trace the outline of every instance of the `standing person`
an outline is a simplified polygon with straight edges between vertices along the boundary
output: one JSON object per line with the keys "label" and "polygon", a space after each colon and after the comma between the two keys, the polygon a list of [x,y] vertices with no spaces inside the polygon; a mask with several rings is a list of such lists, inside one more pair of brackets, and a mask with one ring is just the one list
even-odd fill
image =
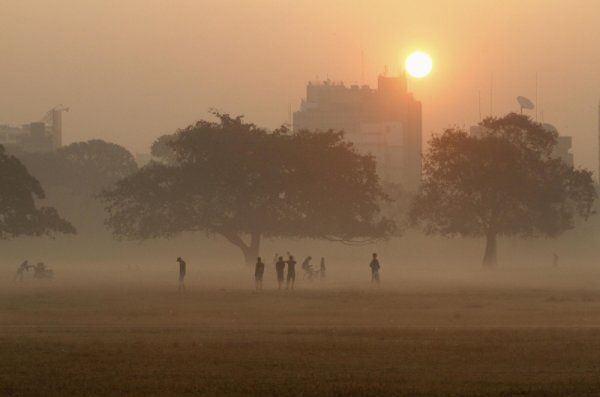
{"label": "standing person", "polygon": [[372,260],[370,263],[370,267],[372,272],[372,276],[371,283],[375,282],[378,284],[380,283],[379,272],[380,266],[379,262],[377,258],[377,254],[373,252],[372,256]]}
{"label": "standing person", "polygon": [[180,257],[178,257],[176,261],[179,263],[179,284],[178,291],[180,292],[185,291],[185,286],[184,281],[186,273],[186,262]]}
{"label": "standing person", "polygon": [[320,263],[320,279],[325,279],[326,277],[326,270],[325,261],[324,257],[322,257]]}
{"label": "standing person", "polygon": [[281,289],[282,287],[283,282],[284,278],[285,262],[281,256],[280,256],[278,260],[275,265],[278,284],[278,289]]}
{"label": "standing person", "polygon": [[15,279],[15,280],[22,281],[23,281],[23,274],[26,270],[28,273],[29,268],[34,266],[28,264],[28,260],[26,260],[18,267],[17,272]]}
{"label": "standing person", "polygon": [[[286,289],[290,289],[294,290],[295,274],[295,264],[297,263],[292,255],[290,255],[288,261],[287,260],[288,269],[287,276]],[[291,284],[291,288],[290,287]]]}
{"label": "standing person", "polygon": [[261,260],[261,257],[258,257],[257,260],[255,267],[255,275],[256,291],[262,291],[262,284],[265,265]]}
{"label": "standing person", "polygon": [[559,262],[559,257],[555,252],[553,255],[553,265],[554,267],[558,266]]}

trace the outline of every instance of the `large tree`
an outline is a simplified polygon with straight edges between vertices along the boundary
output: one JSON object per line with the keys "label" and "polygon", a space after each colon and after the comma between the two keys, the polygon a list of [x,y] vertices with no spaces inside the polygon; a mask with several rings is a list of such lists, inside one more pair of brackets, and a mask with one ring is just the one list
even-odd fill
{"label": "large tree", "polygon": [[86,196],[90,198],[124,177],[136,171],[138,167],[132,154],[126,149],[116,144],[96,139],[83,142],[76,142],[52,152],[26,153],[20,154],[21,158],[31,172],[48,188],[61,188],[80,196]]}
{"label": "large tree", "polygon": [[48,196],[48,201],[76,225],[81,234],[99,236],[107,233],[103,223],[105,215],[103,206],[96,197],[102,190],[111,187],[119,180],[135,172],[138,168],[134,158],[130,152],[121,146],[101,140],[96,139],[88,141],[73,143],[51,152],[23,153],[19,156],[33,176],[40,181]]}
{"label": "large tree", "polygon": [[350,243],[363,243],[386,237],[394,228],[393,222],[379,217],[378,201],[386,198],[379,183],[373,157],[358,154],[350,143],[344,142],[342,132],[293,132],[282,128],[270,133],[238,118],[216,113],[218,122],[200,121],[167,137],[159,138],[152,149],[159,159],[117,183],[115,188],[106,190],[102,195],[109,215],[107,224],[116,236],[137,239],[165,237],[188,231],[201,231],[222,236],[241,249],[247,262],[253,262],[259,253],[261,237],[317,238]]}
{"label": "large tree", "polygon": [[474,136],[457,129],[448,129],[442,134],[433,137],[425,158],[422,185],[410,211],[410,218],[416,224],[420,224],[428,234],[438,234],[446,236],[486,237],[486,244],[483,265],[492,265],[496,263],[497,236],[554,237],[573,227],[577,216],[588,217],[591,213],[596,194],[590,171],[572,168],[554,154],[557,141],[557,133],[522,115],[512,113],[500,118],[489,118],[480,123],[482,135]]}
{"label": "large tree", "polygon": [[57,211],[51,207],[36,207],[36,200],[43,199],[45,195],[40,183],[30,174],[25,166],[15,157],[6,154],[4,147],[0,145],[0,239],[8,239],[20,236],[38,236],[45,235],[52,236],[56,233],[76,234],[75,228],[67,221],[60,217]]}

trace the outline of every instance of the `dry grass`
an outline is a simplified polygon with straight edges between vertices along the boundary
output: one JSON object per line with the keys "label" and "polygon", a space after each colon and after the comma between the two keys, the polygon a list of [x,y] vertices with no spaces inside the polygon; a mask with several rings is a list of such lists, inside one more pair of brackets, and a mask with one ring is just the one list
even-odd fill
{"label": "dry grass", "polygon": [[600,294],[593,292],[496,289],[492,291],[470,289],[441,291],[345,290],[302,290],[291,293],[266,292],[261,294],[239,290],[197,290],[180,295],[163,286],[152,288],[106,288],[44,287],[29,285],[6,287],[0,295],[0,396],[416,396],[600,396]]}

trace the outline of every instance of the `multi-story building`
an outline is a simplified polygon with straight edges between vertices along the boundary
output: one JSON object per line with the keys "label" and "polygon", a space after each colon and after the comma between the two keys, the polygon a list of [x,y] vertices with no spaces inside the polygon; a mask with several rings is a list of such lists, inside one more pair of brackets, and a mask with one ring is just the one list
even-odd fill
{"label": "multi-story building", "polygon": [[293,130],[318,130],[323,131],[331,129],[344,132],[345,138],[353,143],[359,152],[372,154],[376,158],[378,174],[383,182],[400,183],[408,190],[414,191],[418,188],[421,178],[422,122],[421,105],[408,90],[405,76],[393,77],[379,76],[377,89],[355,85],[347,87],[342,83],[327,81],[307,84],[306,98],[302,99],[300,108],[293,116]]}
{"label": "multi-story building", "polygon": [[8,151],[17,152],[30,152],[49,151],[54,150],[62,146],[62,111],[68,111],[68,108],[57,107],[49,111],[41,121],[25,124],[20,127],[11,126],[6,124],[0,124],[0,145],[3,145]]}

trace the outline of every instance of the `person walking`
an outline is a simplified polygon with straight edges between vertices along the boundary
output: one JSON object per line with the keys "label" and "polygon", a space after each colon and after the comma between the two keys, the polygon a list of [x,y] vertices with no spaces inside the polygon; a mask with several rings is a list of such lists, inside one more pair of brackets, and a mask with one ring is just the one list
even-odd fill
{"label": "person walking", "polygon": [[287,274],[286,289],[294,289],[295,277],[295,266],[297,262],[295,261],[293,256],[291,254],[287,262],[288,267]]}
{"label": "person walking", "polygon": [[265,265],[261,260],[261,257],[258,257],[257,260],[255,267],[255,275],[256,291],[262,291],[262,287],[263,277]]}
{"label": "person walking", "polygon": [[284,273],[286,262],[282,259],[284,258],[280,256],[275,265],[276,272],[278,284],[278,289],[281,289],[284,279]]}
{"label": "person walking", "polygon": [[176,261],[179,263],[179,282],[178,291],[180,292],[185,291],[185,286],[184,281],[186,273],[186,262],[180,257],[178,257]]}
{"label": "person walking", "polygon": [[372,259],[369,266],[370,266],[372,272],[372,276],[371,283],[375,283],[379,284],[380,282],[379,272],[380,268],[380,264],[377,258],[377,254],[373,252],[372,257]]}

